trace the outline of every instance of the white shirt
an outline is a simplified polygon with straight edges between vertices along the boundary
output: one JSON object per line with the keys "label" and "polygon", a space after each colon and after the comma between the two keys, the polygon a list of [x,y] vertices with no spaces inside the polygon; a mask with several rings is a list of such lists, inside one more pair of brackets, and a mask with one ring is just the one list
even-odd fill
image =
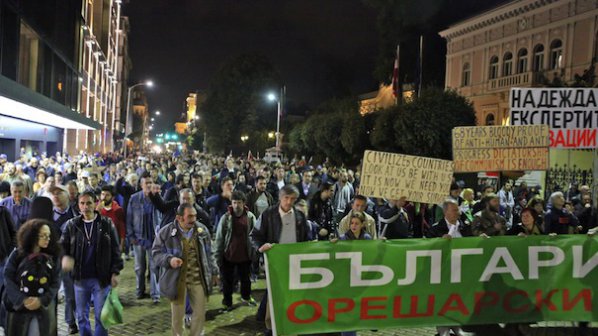
{"label": "white shirt", "polygon": [[449,235],[454,238],[461,238],[462,236],[459,229],[459,222],[457,219],[456,223],[450,223],[445,217],[445,220],[449,229],[448,235]]}

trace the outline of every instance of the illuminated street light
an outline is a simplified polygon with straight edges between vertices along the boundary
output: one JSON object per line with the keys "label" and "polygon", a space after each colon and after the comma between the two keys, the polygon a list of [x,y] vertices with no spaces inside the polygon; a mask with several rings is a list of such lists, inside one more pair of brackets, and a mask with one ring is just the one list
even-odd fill
{"label": "illuminated street light", "polygon": [[[148,81],[138,83],[128,88],[127,97],[127,106],[126,113],[125,126],[125,137],[130,133],[128,130],[130,114],[131,98],[131,93],[133,89],[134,88],[140,86],[146,86],[150,88],[152,88],[154,84],[152,80],[146,80]],[[127,147],[125,143],[124,154],[125,159],[127,156]]]}
{"label": "illuminated street light", "polygon": [[245,136],[241,136],[241,141],[246,142],[249,138],[246,134]]}
{"label": "illuminated street light", "polygon": [[269,132],[268,134],[268,138],[271,139],[273,139],[275,136],[275,132]]}
{"label": "illuminated street light", "polygon": [[155,114],[156,115],[158,116],[162,113],[160,111],[156,111]]}

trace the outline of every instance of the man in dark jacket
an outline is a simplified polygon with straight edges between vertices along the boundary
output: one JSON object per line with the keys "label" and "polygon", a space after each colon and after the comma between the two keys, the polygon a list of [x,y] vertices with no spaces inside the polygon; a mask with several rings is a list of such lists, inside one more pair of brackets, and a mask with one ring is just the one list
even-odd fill
{"label": "man in dark jacket", "polygon": [[258,176],[256,179],[256,188],[249,192],[247,196],[247,202],[246,204],[250,211],[257,217],[259,217],[263,211],[274,204],[274,199],[272,195],[266,190],[267,182],[266,178],[263,176]]}
{"label": "man in dark jacket", "polygon": [[210,220],[209,214],[196,202],[194,192],[189,188],[184,188],[179,193],[179,198],[174,200],[168,201],[163,200],[158,191],[153,192],[149,194],[149,197],[154,206],[162,213],[162,219],[159,227],[162,228],[174,221],[176,216],[176,211],[179,205],[184,203],[193,204],[196,211],[198,221],[207,227],[212,233],[213,229],[213,226]]}
{"label": "man in dark jacket", "polygon": [[111,288],[118,286],[118,276],[123,267],[116,230],[110,219],[102,216],[95,210],[96,204],[96,195],[90,192],[84,192],[79,195],[79,208],[82,215],[72,218],[67,222],[61,238],[64,255],[62,262],[62,266],[65,271],[71,271],[75,282],[75,293],[77,316],[81,333],[85,335],[92,335],[89,317],[90,301],[93,296],[95,312],[96,335],[108,335],[101,322],[101,310]]}
{"label": "man in dark jacket", "polygon": [[302,181],[296,185],[299,191],[299,198],[306,200],[309,204],[318,190],[317,186],[312,183],[313,177],[313,173],[309,170],[304,170],[302,174]]}
{"label": "man in dark jacket", "polygon": [[405,197],[397,200],[389,200],[387,204],[380,210],[379,214],[380,230],[380,237],[388,239],[399,239],[412,238],[413,234],[413,229],[407,213],[404,209],[406,202]]}
{"label": "man in dark jacket", "polygon": [[328,240],[331,234],[337,235],[336,223],[334,222],[332,202],[331,201],[334,190],[333,188],[333,184],[329,182],[322,183],[319,191],[314,196],[312,200],[309,204],[308,219],[318,225],[318,240]]}
{"label": "man in dark jacket", "polygon": [[[292,185],[286,185],[279,191],[279,203],[263,212],[257,221],[254,228],[251,233],[252,242],[254,246],[260,253],[264,253],[272,248],[272,244],[285,244],[309,241],[310,229],[303,213],[295,209],[294,204],[298,198],[299,193],[296,187]],[[271,333],[271,324],[269,310],[268,306],[266,306],[266,334]]]}
{"label": "man in dark jacket", "polygon": [[471,227],[470,225],[466,225],[460,218],[460,212],[458,203],[453,199],[448,199],[443,202],[442,206],[444,218],[432,226],[429,232],[429,237],[431,238],[435,237],[452,238],[468,237],[472,236]]}
{"label": "man in dark jacket", "polygon": [[548,206],[548,210],[545,216],[545,230],[547,234],[553,233],[562,234],[572,234],[577,233],[582,230],[578,220],[571,212],[564,208],[565,202],[565,198],[562,192],[554,192],[550,197],[550,201]]}

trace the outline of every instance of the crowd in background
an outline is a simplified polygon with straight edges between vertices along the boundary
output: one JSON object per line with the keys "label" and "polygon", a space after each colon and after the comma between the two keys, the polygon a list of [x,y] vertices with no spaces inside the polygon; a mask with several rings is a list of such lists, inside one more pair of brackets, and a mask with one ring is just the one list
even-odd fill
{"label": "crowd in background", "polygon": [[[139,300],[148,299],[157,305],[164,297],[171,303],[173,335],[182,335],[185,327],[194,335],[201,334],[205,317],[205,301],[214,288],[223,292],[223,312],[234,309],[232,294],[238,288],[243,304],[258,306],[258,317],[266,322],[267,334],[270,328],[268,306],[264,301],[258,304],[251,295],[251,282],[264,275],[259,256],[274,244],[321,240],[402,239],[425,237],[456,238],[470,236],[565,234],[592,233],[598,222],[589,187],[573,185],[569,190],[544,196],[538,188],[506,181],[498,190],[488,184],[470,188],[462,181],[453,181],[446,201],[441,204],[410,203],[404,199],[377,199],[360,195],[360,171],[325,163],[314,165],[302,158],[282,163],[198,154],[140,156],[124,160],[118,154],[62,156],[58,153],[52,157],[24,155],[14,162],[7,162],[6,155],[0,155],[0,267],[3,292],[2,325],[9,335],[47,335],[47,329],[56,334],[56,303],[64,301],[66,322],[71,334],[106,335],[96,308],[95,329],[91,328],[89,319],[90,307],[102,305],[111,287],[117,286],[120,270],[133,265],[123,262],[133,258],[136,277],[136,295]],[[505,330],[512,335],[526,334],[525,325],[507,325]],[[462,333],[461,327],[438,328],[440,336]]]}

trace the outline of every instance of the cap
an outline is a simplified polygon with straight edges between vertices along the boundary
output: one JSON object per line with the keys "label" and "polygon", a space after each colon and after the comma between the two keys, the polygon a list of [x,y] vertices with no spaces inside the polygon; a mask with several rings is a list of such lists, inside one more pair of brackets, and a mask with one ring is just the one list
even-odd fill
{"label": "cap", "polygon": [[61,191],[68,193],[68,189],[63,185],[59,185],[57,184],[53,186],[49,189],[50,194],[58,190]]}
{"label": "cap", "polygon": [[7,155],[5,154],[0,154],[0,159],[7,159]]}
{"label": "cap", "polygon": [[89,178],[90,176],[90,172],[86,170],[84,170],[81,175],[81,176],[85,178]]}

